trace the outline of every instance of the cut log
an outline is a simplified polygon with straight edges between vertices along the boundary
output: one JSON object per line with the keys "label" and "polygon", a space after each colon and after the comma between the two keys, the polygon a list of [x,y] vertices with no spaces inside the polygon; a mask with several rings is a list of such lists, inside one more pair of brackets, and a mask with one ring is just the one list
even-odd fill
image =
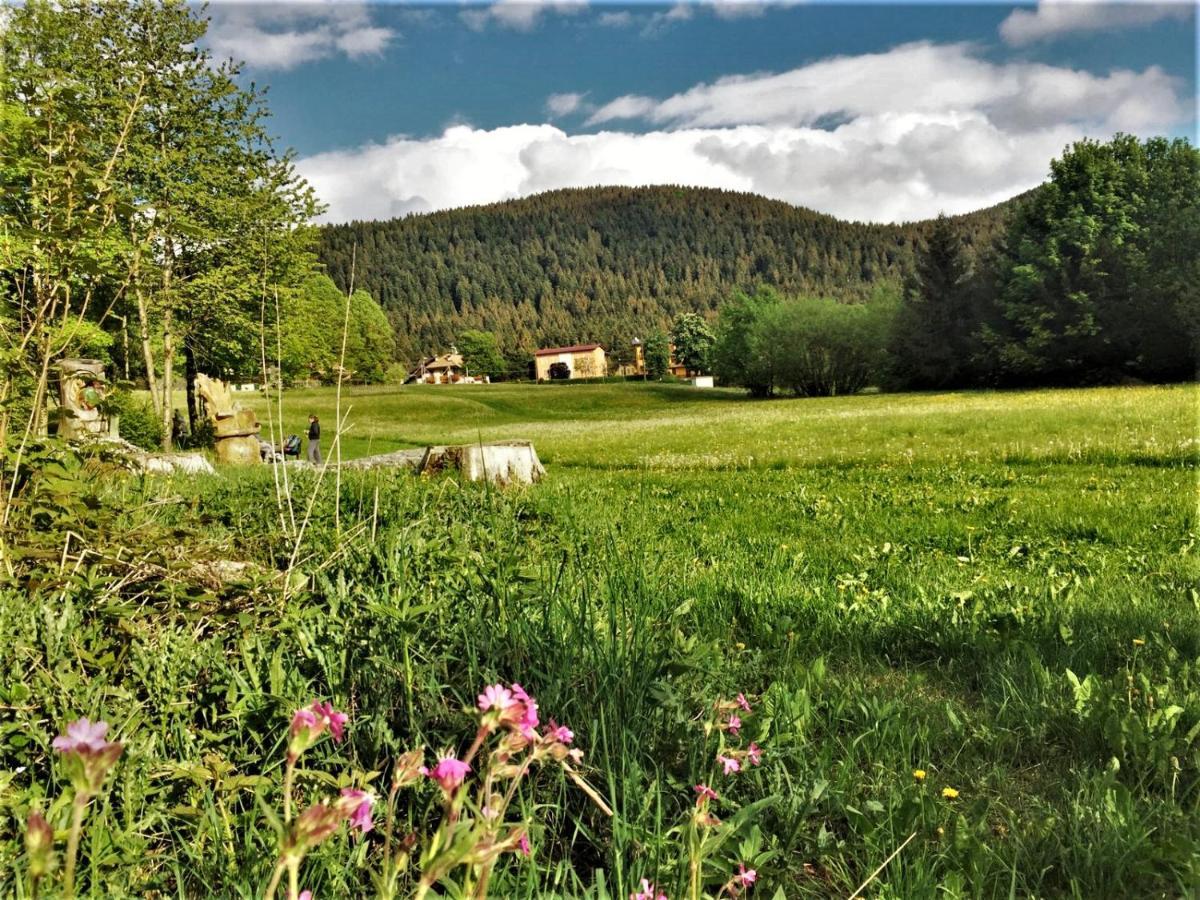
{"label": "cut log", "polygon": [[541,480],[546,473],[530,441],[505,441],[480,444],[452,446],[431,446],[421,449],[403,450],[347,461],[342,466],[351,469],[369,469],[383,467],[407,467],[420,474],[451,470],[457,470],[469,481],[487,480],[502,485],[517,483],[531,484]]}

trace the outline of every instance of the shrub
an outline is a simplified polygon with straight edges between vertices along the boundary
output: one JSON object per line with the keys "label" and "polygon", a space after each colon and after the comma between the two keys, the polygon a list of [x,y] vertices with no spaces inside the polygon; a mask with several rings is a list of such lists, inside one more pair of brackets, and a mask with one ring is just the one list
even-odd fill
{"label": "shrub", "polygon": [[154,450],[161,446],[163,435],[162,423],[149,400],[144,398],[137,398],[127,391],[117,390],[108,397],[107,402],[112,415],[119,416],[119,433],[122,438],[143,449]]}

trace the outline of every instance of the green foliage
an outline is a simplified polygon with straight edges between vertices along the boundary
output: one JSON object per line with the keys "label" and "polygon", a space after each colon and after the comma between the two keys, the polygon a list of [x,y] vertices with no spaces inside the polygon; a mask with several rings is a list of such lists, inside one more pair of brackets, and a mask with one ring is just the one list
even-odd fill
{"label": "green foliage", "polygon": [[712,353],[715,337],[706,320],[694,313],[683,313],[675,320],[670,333],[670,340],[675,349],[674,355],[689,371],[704,373],[710,370]]}
{"label": "green foliage", "polygon": [[394,358],[395,342],[391,326],[385,314],[365,291],[357,290],[351,298],[348,319],[346,313],[346,298],[327,275],[317,274],[310,277],[291,295],[281,311],[279,335],[281,368],[285,382],[289,384],[301,379],[314,379],[328,383],[336,381],[342,350],[343,327],[345,323],[345,369],[348,380],[363,383],[382,383]]}
{"label": "green foliage", "polygon": [[143,396],[138,397],[125,390],[116,390],[107,399],[107,403],[112,413],[119,417],[118,429],[121,438],[143,449],[150,450],[157,450],[162,444],[162,423],[149,399]]}
{"label": "green foliage", "polygon": [[778,294],[772,289],[763,287],[751,295],[736,291],[725,305],[721,307],[713,356],[715,374],[723,384],[747,387],[753,396],[762,397],[770,395],[775,385],[768,372],[762,371],[756,360],[753,335],[757,320],[781,302]]}
{"label": "green foliage", "polygon": [[1194,253],[1181,253],[1177,244],[1200,235],[1200,152],[1183,139],[1154,138],[1144,142],[1125,134],[1107,142],[1079,141],[1051,165],[1051,180],[1023,209],[1010,228],[1000,266],[998,322],[984,330],[1000,377],[1017,381],[1136,377],[1160,379],[1193,375],[1197,356],[1195,315],[1199,264]]}
{"label": "green foliage", "polygon": [[646,376],[654,380],[661,380],[668,372],[671,357],[669,340],[666,334],[659,329],[650,333],[645,340],[643,348]]}
{"label": "green foliage", "polygon": [[494,380],[505,377],[510,366],[501,353],[496,336],[493,333],[467,329],[458,336],[457,347],[459,352],[463,357],[468,373],[472,375],[485,375]]}
{"label": "green foliage", "polygon": [[747,379],[750,385],[769,384],[800,396],[830,396],[856,392],[869,385],[878,384],[885,372],[886,346],[894,317],[894,306],[882,300],[869,304],[841,304],[831,300],[801,299],[764,307],[755,320],[748,339]]}

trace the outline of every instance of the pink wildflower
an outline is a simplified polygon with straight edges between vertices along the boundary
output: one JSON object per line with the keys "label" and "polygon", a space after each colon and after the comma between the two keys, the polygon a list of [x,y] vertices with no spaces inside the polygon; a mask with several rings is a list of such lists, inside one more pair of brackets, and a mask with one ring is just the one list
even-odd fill
{"label": "pink wildflower", "polygon": [[292,736],[294,737],[299,734],[302,730],[312,731],[317,729],[318,722],[317,718],[311,710],[307,708],[302,708],[295,711],[293,715],[290,730]]}
{"label": "pink wildflower", "polygon": [[762,752],[760,747],[755,742],[751,742],[747,751],[747,757],[751,763],[756,766],[760,765]]}
{"label": "pink wildflower", "polygon": [[744,711],[748,713],[751,712],[751,707],[744,694],[742,693],[738,693],[736,700],[737,705]]}
{"label": "pink wildflower", "polygon": [[658,890],[654,884],[643,878],[641,881],[641,890],[630,894],[630,900],[667,900],[666,895]]}
{"label": "pink wildflower", "polygon": [[551,720],[547,729],[547,735],[560,743],[567,744],[571,743],[574,737],[573,731],[566,726],[560,725]]}
{"label": "pink wildflower", "polygon": [[536,729],[539,723],[537,700],[529,695],[518,682],[511,685],[511,692],[516,702],[505,712],[509,720],[526,739],[533,740],[536,736]]}
{"label": "pink wildflower", "polygon": [[483,712],[493,709],[502,712],[515,702],[512,692],[500,684],[486,686],[483,693],[478,695],[477,702],[479,710]]}
{"label": "pink wildflower", "polygon": [[312,900],[312,892],[306,889],[298,894],[297,900]]}
{"label": "pink wildflower", "polygon": [[748,887],[754,883],[757,879],[757,872],[753,869],[746,869],[743,863],[739,863],[739,872],[734,880],[744,887]]}
{"label": "pink wildflower", "polygon": [[735,714],[731,714],[727,724],[728,729],[732,734],[737,735],[741,726],[741,719]]}
{"label": "pink wildflower", "polygon": [[736,758],[719,755],[715,758],[724,766],[724,774],[728,775],[740,771],[741,767],[740,764]]}
{"label": "pink wildflower", "polygon": [[427,775],[439,783],[442,789],[448,794],[461,785],[466,775],[471,769],[469,765],[451,756],[444,756],[439,758],[437,765],[431,770],[426,771]]}
{"label": "pink wildflower", "polygon": [[528,858],[531,854],[531,846],[527,834],[522,833],[519,839],[518,844],[519,851]]}
{"label": "pink wildflower", "polygon": [[109,725],[104,721],[90,722],[88,718],[84,717],[68,725],[67,734],[55,737],[51,744],[54,749],[64,753],[72,752],[90,754],[103,752],[109,745],[105,738]]}
{"label": "pink wildflower", "polygon": [[52,747],[64,755],[71,781],[76,790],[82,794],[93,794],[99,790],[107,774],[123,751],[123,743],[105,741],[109,725],[101,720],[93,723],[84,717],[68,725],[66,735],[57,736],[52,742]]}
{"label": "pink wildflower", "polygon": [[311,708],[321,724],[328,727],[334,740],[339,743],[344,739],[344,728],[349,718],[347,714],[335,710],[329,702],[320,702],[314,701]]}
{"label": "pink wildflower", "polygon": [[707,785],[703,784],[698,784],[693,787],[698,796],[696,802],[698,807],[706,801],[719,799],[717,793]]}
{"label": "pink wildflower", "polygon": [[372,828],[371,808],[375,800],[374,794],[354,788],[345,788],[340,791],[341,799],[339,805],[343,812],[349,812],[350,829],[357,829],[365,836]]}
{"label": "pink wildflower", "polygon": [[582,750],[578,748],[572,748],[568,754],[573,761],[577,764],[581,763],[584,755]]}

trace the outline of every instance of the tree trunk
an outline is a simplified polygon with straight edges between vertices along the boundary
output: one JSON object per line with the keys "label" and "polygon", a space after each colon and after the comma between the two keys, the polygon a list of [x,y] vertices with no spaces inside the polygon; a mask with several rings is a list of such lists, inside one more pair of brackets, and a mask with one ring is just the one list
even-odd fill
{"label": "tree trunk", "polygon": [[155,369],[150,337],[149,320],[147,306],[143,290],[139,286],[135,291],[139,320],[139,327],[143,356],[146,369],[147,386],[151,396],[153,406],[157,414],[162,415],[162,405],[155,374]]}
{"label": "tree trunk", "polygon": [[189,341],[185,341],[184,345],[185,371],[185,389],[189,428],[190,432],[194,434],[196,430],[198,421],[198,412],[195,389],[195,380],[198,373],[197,370],[194,350]]}
{"label": "tree trunk", "polygon": [[162,386],[163,404],[161,414],[161,421],[163,430],[162,441],[162,449],[169,452],[172,448],[173,400],[173,367],[175,351],[175,339],[172,329],[172,313],[169,304],[164,312],[163,323],[163,375]]}

